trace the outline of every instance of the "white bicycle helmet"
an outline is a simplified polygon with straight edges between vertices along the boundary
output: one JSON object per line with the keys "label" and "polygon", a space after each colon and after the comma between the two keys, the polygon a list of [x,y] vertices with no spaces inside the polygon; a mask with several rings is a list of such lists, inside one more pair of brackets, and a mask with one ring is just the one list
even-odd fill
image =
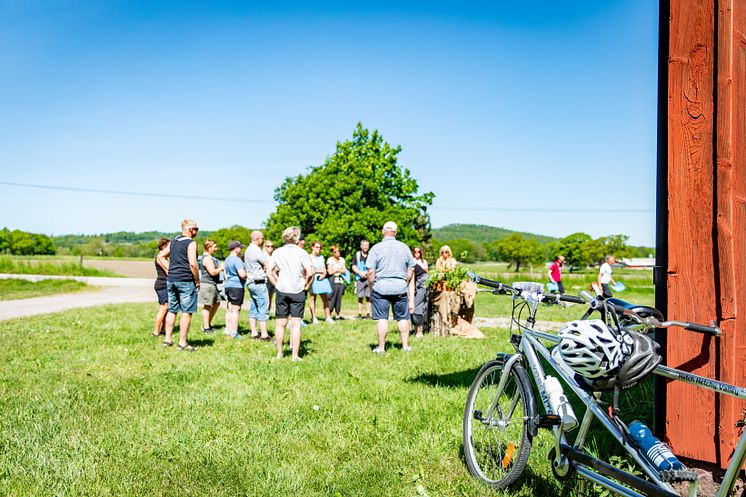
{"label": "white bicycle helmet", "polygon": [[630,345],[620,341],[603,321],[597,320],[579,320],[570,322],[559,331],[559,353],[564,363],[581,377],[591,380],[611,379],[623,361],[624,355]]}

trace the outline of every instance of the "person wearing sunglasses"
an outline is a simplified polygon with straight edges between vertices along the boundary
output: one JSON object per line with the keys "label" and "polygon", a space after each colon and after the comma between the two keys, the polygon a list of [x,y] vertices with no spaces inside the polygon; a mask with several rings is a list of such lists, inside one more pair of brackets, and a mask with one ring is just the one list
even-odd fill
{"label": "person wearing sunglasses", "polygon": [[415,338],[422,338],[423,334],[424,324],[425,317],[427,313],[429,294],[426,284],[429,276],[429,269],[427,261],[423,258],[422,249],[419,247],[413,247],[412,252],[415,262],[413,278],[409,281],[410,301],[410,310],[412,322],[415,330]]}
{"label": "person wearing sunglasses", "polygon": [[[275,291],[275,288],[271,281],[267,278],[268,302],[268,309],[271,310],[272,308],[272,303]],[[274,243],[270,240],[265,239],[263,246],[263,251],[266,253],[268,258],[271,257],[274,250]]]}
{"label": "person wearing sunglasses", "polygon": [[194,240],[199,230],[197,222],[191,219],[186,219],[181,223],[182,233],[171,242],[169,250],[169,266],[167,279],[168,301],[168,313],[166,318],[164,347],[169,347],[173,345],[172,335],[177,313],[182,312],[180,324],[178,345],[176,349],[191,352],[196,349],[188,344],[187,339],[192,316],[197,310],[200,281],[197,256],[197,244]]}

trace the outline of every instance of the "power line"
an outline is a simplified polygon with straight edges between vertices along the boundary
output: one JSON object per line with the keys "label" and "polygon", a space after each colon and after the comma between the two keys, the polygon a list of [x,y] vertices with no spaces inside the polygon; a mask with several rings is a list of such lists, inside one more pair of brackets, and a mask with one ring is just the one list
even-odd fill
{"label": "power line", "polygon": [[550,208],[509,207],[474,207],[434,206],[430,209],[437,210],[464,211],[519,212],[550,213],[641,213],[654,213],[655,209],[600,209],[590,208],[586,209],[554,207]]}
{"label": "power line", "polygon": [[0,181],[0,185],[29,188],[53,190],[71,191],[119,195],[148,197],[161,198],[172,198],[196,200],[222,201],[252,203],[274,203],[274,200],[227,197],[223,197],[196,195],[160,193],[142,192],[125,191],[63,186],[5,182]]}
{"label": "power line", "polygon": [[[273,204],[274,200],[228,197],[224,197],[197,195],[160,193],[126,191],[52,185],[8,182],[0,181],[0,185],[6,186],[41,189],[118,195],[160,198],[173,198],[195,200],[222,201],[232,202]],[[606,213],[610,214],[619,213],[654,213],[655,209],[628,209],[570,208],[557,207],[547,208],[515,207],[439,206],[432,206],[431,210],[466,211],[476,212],[481,211],[515,213],[523,212],[544,213]]]}

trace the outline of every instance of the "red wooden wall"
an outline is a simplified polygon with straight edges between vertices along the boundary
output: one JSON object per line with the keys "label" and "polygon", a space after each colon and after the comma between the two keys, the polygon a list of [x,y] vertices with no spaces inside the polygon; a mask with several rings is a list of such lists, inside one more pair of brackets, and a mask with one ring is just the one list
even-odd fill
{"label": "red wooden wall", "polygon": [[[667,310],[667,318],[705,323],[715,320],[724,332],[720,340],[676,329],[668,330],[666,352],[668,365],[746,387],[746,0],[667,0],[669,9],[667,133],[668,137]],[[718,396],[678,382],[667,384],[665,435],[676,454],[726,466],[738,437],[737,423],[746,404],[729,396]]]}

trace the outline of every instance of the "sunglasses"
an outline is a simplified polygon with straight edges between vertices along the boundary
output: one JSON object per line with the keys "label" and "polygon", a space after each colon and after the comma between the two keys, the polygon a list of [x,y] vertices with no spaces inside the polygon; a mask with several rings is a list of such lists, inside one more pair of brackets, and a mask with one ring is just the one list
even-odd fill
{"label": "sunglasses", "polygon": [[197,231],[199,231],[199,228],[197,227],[191,227],[190,230]]}

